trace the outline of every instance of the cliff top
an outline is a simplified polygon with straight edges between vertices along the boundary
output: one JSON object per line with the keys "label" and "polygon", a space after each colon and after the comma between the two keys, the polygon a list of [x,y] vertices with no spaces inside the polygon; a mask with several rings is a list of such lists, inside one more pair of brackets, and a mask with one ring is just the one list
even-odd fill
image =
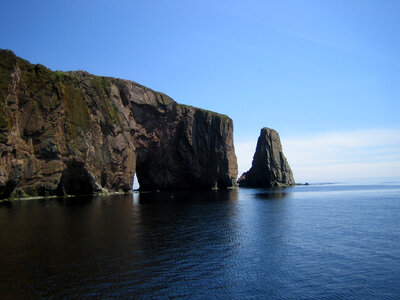
{"label": "cliff top", "polygon": [[[87,79],[94,78],[127,83],[152,92],[161,95],[162,100],[167,103],[162,104],[177,103],[180,107],[185,107],[189,109],[197,109],[202,111],[208,114],[217,116],[221,118],[225,118],[230,119],[227,115],[208,110],[201,108],[195,107],[191,105],[182,104],[177,102],[172,98],[161,92],[156,91],[138,83],[134,81],[115,77],[96,75],[90,73],[86,71],[81,70],[71,71],[64,71],[58,70],[54,71],[41,64],[32,64],[28,61],[19,57],[12,51],[8,49],[0,49],[0,65],[10,70],[11,71],[14,67],[15,63],[24,64],[28,64],[33,66],[39,69],[47,70],[61,77],[65,77],[66,76],[77,79]],[[3,98],[4,92],[8,85],[8,78],[1,78],[2,74],[0,74],[0,97]]]}

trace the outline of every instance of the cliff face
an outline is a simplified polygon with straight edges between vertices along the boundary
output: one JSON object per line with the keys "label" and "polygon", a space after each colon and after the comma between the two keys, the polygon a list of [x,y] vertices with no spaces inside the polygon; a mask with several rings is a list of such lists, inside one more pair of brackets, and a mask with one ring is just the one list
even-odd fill
{"label": "cliff face", "polygon": [[275,130],[267,128],[263,128],[258,139],[256,150],[254,155],[251,169],[243,174],[238,181],[240,187],[277,187],[290,186],[295,184],[292,172],[288,163],[283,153],[279,135]]}
{"label": "cliff face", "polygon": [[229,187],[234,185],[237,174],[237,164],[233,144],[233,122],[227,116],[192,107],[179,104],[167,96],[130,81],[96,76],[83,72],[54,72],[40,65],[34,65],[14,55],[11,51],[0,50],[0,198],[14,197],[77,194],[88,194],[105,191],[127,191],[131,189],[135,172],[142,190]]}

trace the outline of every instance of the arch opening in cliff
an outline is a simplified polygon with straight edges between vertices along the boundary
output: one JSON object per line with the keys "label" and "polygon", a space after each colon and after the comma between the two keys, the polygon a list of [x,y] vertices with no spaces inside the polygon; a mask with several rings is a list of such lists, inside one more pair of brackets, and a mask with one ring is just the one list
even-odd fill
{"label": "arch opening in cliff", "polygon": [[144,190],[142,189],[149,190],[155,190],[158,188],[154,188],[154,176],[150,176],[148,172],[150,166],[147,165],[146,160],[141,157],[140,153],[139,153],[136,164],[136,172],[134,178],[136,177],[136,181],[139,186],[139,190]]}
{"label": "arch opening in cliff", "polygon": [[93,181],[89,173],[84,166],[84,164],[80,162],[69,162],[66,168],[63,172],[58,189],[58,195],[89,195],[94,192]]}
{"label": "arch opening in cliff", "polygon": [[134,190],[139,190],[140,186],[136,172],[133,177],[133,181],[132,188]]}

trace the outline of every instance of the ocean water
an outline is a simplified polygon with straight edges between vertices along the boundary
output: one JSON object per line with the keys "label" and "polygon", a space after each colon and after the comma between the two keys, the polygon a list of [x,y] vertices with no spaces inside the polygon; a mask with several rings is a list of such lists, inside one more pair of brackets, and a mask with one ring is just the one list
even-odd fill
{"label": "ocean water", "polygon": [[159,193],[138,193],[105,197],[29,200],[0,203],[0,299],[55,298],[75,299],[85,297],[150,299],[188,298],[205,299],[221,298],[244,299],[400,299],[400,182],[380,182],[375,184],[319,184],[278,190],[256,189],[241,189],[222,191]]}

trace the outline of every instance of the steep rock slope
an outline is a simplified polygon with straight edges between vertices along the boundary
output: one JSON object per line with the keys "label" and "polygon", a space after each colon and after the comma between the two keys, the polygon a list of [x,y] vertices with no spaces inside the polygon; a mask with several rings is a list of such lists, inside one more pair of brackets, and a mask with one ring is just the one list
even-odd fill
{"label": "steep rock slope", "polygon": [[165,94],[159,93],[131,81],[97,76],[82,71],[72,72],[54,72],[41,65],[33,65],[7,50],[0,50],[0,198],[74,194],[90,194],[96,192],[128,191],[132,187],[133,177],[136,172],[142,190],[172,189],[197,189],[217,187],[226,188],[234,185],[237,174],[237,164],[233,144],[233,121],[226,116],[177,103]]}
{"label": "steep rock slope", "polygon": [[261,129],[257,144],[256,151],[253,158],[251,169],[247,172],[243,173],[238,182],[240,187],[281,187],[294,185],[295,183],[291,169],[283,153],[279,135],[275,130],[266,127]]}

